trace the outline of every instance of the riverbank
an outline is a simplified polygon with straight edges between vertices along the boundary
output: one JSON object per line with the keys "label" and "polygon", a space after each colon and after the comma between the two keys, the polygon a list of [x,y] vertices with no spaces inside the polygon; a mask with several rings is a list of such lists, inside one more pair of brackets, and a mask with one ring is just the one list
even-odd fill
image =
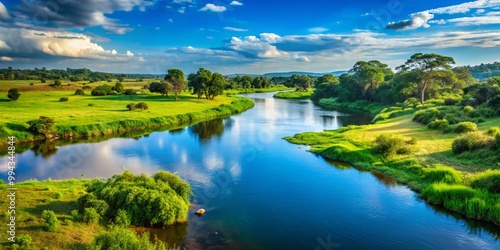
{"label": "riverbank", "polygon": [[[99,181],[104,185],[112,186],[112,183],[95,179],[69,179],[67,180],[47,180],[43,181],[31,180],[14,184],[17,189],[15,196],[15,219],[15,243],[10,242],[6,237],[0,240],[1,249],[19,249],[12,246],[15,244],[22,249],[89,249],[98,235],[115,230],[110,226],[114,224],[131,233],[134,227],[126,224],[118,224],[118,220],[110,219],[104,215],[98,216],[93,219],[85,214],[77,213],[81,207],[79,203],[79,198],[87,194],[87,187]],[[139,190],[141,183],[146,176],[136,176],[126,171],[122,176],[127,176],[125,179],[116,178],[113,182],[125,182],[129,185],[136,185]],[[53,231],[47,230],[43,215],[45,210],[53,211],[57,220]],[[2,220],[7,222],[11,215],[7,213],[11,204],[3,201],[0,204],[0,209],[5,212],[1,214]],[[100,203],[87,201],[85,207],[91,207],[97,209],[103,207]],[[147,196],[144,188],[141,193],[143,202],[147,202]],[[0,184],[2,192],[7,193],[8,184]],[[23,244],[27,234],[31,240],[29,246]],[[184,208],[182,215],[187,218],[188,211]],[[173,198],[170,204],[182,202]],[[167,172],[159,173],[155,175],[171,175]],[[172,193],[163,193],[167,196],[172,196]],[[113,211],[105,214],[112,214],[118,211]],[[147,236],[148,241],[143,244],[151,244]],[[130,237],[138,237],[130,233]],[[151,211],[141,211],[145,214]],[[168,178],[164,181],[173,181]],[[113,203],[108,202],[111,208]],[[133,199],[133,195],[127,198]],[[150,183],[153,178],[149,178]],[[150,191],[155,188],[149,188]]]}
{"label": "riverbank", "polygon": [[[5,102],[1,117],[3,121],[0,125],[0,137],[15,136],[17,143],[22,143],[46,139],[41,135],[35,135],[29,131],[26,122],[44,116],[52,118],[55,122],[52,132],[53,138],[84,138],[115,134],[124,132],[158,127],[175,126],[182,124],[188,124],[227,116],[245,111],[253,107],[254,103],[248,98],[220,96],[213,100],[199,99],[188,94],[179,94],[179,101],[174,101],[172,96],[166,97],[152,94],[97,96],[81,96],[73,95],[66,91],[34,91],[22,93],[23,97],[14,102]],[[126,104],[144,102],[148,105],[148,110],[140,111],[130,111],[126,108]],[[69,96],[69,102],[61,102],[57,101],[64,96]],[[0,146],[6,146],[7,140],[0,142]]]}
{"label": "riverbank", "polygon": [[295,88],[290,88],[283,85],[276,85],[276,86],[264,88],[255,88],[239,89],[225,90],[224,92],[227,96],[231,96],[241,94],[261,93],[275,92],[280,91],[291,90]]}
{"label": "riverbank", "polygon": [[354,109],[361,110],[369,112],[374,115],[376,115],[380,113],[384,108],[388,108],[390,106],[382,104],[360,100],[353,102],[338,102],[337,98],[324,98],[326,99],[321,99],[317,104],[322,107],[326,109],[333,109],[338,107]]}
{"label": "riverbank", "polygon": [[274,98],[287,99],[296,99],[303,100],[310,99],[313,92],[311,91],[289,91],[287,92],[281,92],[277,93],[273,96]]}
{"label": "riverbank", "polygon": [[[452,133],[447,134],[437,130],[432,130],[421,124],[412,121],[414,109],[403,110],[399,107],[385,108],[375,105],[363,105],[359,102],[351,104],[340,104],[344,107],[357,107],[374,113],[378,109],[382,110],[374,120],[374,124],[359,126],[349,126],[333,131],[300,133],[285,139],[291,143],[309,145],[311,152],[329,159],[343,161],[365,170],[390,175],[419,193],[422,198],[432,203],[441,205],[448,209],[459,212],[470,218],[490,221],[500,226],[500,195],[481,188],[477,188],[477,183],[494,181],[500,173],[490,171],[493,166],[478,157],[469,157],[457,156],[451,151],[453,142],[457,135]],[[390,135],[400,135],[405,141],[410,142],[407,154],[397,154],[385,157],[374,152],[374,140],[381,134]],[[479,130],[484,132],[493,126],[500,124],[500,118],[486,120],[478,125]],[[322,103],[335,103],[331,100]]]}

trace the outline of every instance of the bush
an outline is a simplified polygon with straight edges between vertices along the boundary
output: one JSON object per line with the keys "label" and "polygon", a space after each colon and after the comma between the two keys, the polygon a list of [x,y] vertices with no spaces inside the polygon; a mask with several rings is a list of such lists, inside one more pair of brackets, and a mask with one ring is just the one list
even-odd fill
{"label": "bush", "polygon": [[428,128],[432,129],[445,130],[449,128],[449,123],[447,119],[436,119],[436,120],[428,124]]}
{"label": "bush", "polygon": [[402,136],[398,135],[390,134],[382,134],[378,136],[374,142],[373,147],[373,151],[376,153],[381,154],[385,156],[389,156],[395,154],[402,154],[409,153],[409,149],[407,143]]}
{"label": "bush", "polygon": [[73,221],[81,221],[82,219],[81,215],[79,214],[78,210],[74,209],[76,210],[72,210],[71,212],[71,216]]}
{"label": "bush", "polygon": [[92,89],[92,87],[90,86],[83,86],[82,89],[84,90],[88,89]]}
{"label": "bush", "polygon": [[59,222],[55,214],[52,210],[44,210],[42,213],[42,218],[44,219],[44,223],[43,225],[45,230],[51,232],[52,232],[56,231],[59,225]]}
{"label": "bush", "polygon": [[89,224],[95,224],[99,222],[101,217],[98,212],[94,208],[88,207],[89,208],[85,208],[83,214],[83,222]]}
{"label": "bush", "polygon": [[417,111],[414,116],[413,120],[421,123],[425,125],[426,125],[435,120],[439,113],[440,113],[438,109],[436,108],[429,108],[431,109]]}
{"label": "bush", "polygon": [[490,127],[487,131],[486,133],[487,135],[495,137],[496,135],[500,134],[500,127],[499,127],[493,126],[495,127]]}
{"label": "bush", "polygon": [[86,208],[93,208],[99,215],[104,216],[108,210],[109,206],[104,200],[99,199],[92,193],[88,193],[78,198],[79,211],[80,213],[84,213]]}
{"label": "bush", "polygon": [[459,101],[459,100],[451,98],[446,98],[444,101],[444,105],[448,106],[452,106],[458,103]]}
{"label": "bush", "polygon": [[477,130],[477,124],[476,124],[472,122],[461,122],[455,127],[454,131],[457,133],[459,133],[472,132]]}
{"label": "bush", "polygon": [[498,194],[499,192],[500,194],[500,170],[487,170],[481,173],[477,174],[476,174],[471,183],[471,187],[475,188],[488,190],[489,192]]}
{"label": "bush", "polygon": [[7,95],[9,99],[13,100],[11,101],[17,101],[20,96],[21,95],[18,89],[17,88],[13,88],[8,90],[8,95]]}
{"label": "bush", "polygon": [[31,244],[32,242],[32,238],[27,234],[23,234],[19,236],[17,240],[18,245],[24,249],[28,248]]}
{"label": "bush", "polygon": [[131,222],[130,216],[129,215],[125,210],[121,209],[119,209],[115,218],[115,224],[119,226],[125,227],[126,228],[130,226]]}
{"label": "bush", "polygon": [[50,84],[49,85],[49,86],[54,87],[61,87],[62,85],[60,80],[55,80],[54,83]]}
{"label": "bush", "polygon": [[55,194],[55,199],[59,199],[63,196],[62,195],[60,192],[58,192],[56,193]]}
{"label": "bush", "polygon": [[423,178],[425,181],[433,183],[439,182],[451,184],[459,183],[462,181],[462,177],[460,173],[455,169],[454,168],[440,165],[436,165],[432,168],[428,168],[424,169]]}
{"label": "bush", "polygon": [[98,86],[93,89],[91,93],[92,96],[101,96],[110,95],[114,93],[113,90],[114,89],[112,86],[105,84],[104,85]]}
{"label": "bush", "polygon": [[54,120],[48,117],[42,116],[40,116],[40,118],[35,120],[31,120],[26,123],[29,125],[28,130],[36,134],[41,134],[47,137],[51,132],[52,134],[52,127],[54,123]]}
{"label": "bush", "polygon": [[123,94],[128,95],[136,95],[137,94],[135,90],[131,89],[128,89],[124,91]]}
{"label": "bush", "polygon": [[145,85],[144,84],[143,89],[149,89],[149,85]]}
{"label": "bush", "polygon": [[452,146],[452,151],[456,154],[460,154],[466,151],[473,151],[485,148],[491,147],[493,144],[493,137],[487,136],[477,130],[476,132],[469,132],[459,137],[453,141]]}
{"label": "bush", "polygon": [[127,104],[126,108],[130,110],[128,111],[131,111],[135,109],[135,103],[131,103]]}
{"label": "bush", "polygon": [[116,82],[114,88],[115,91],[118,92],[122,92],[124,88],[123,84],[120,82]]}
{"label": "bush", "polygon": [[463,113],[466,114],[474,110],[475,109],[471,106],[465,106],[463,109]]}
{"label": "bush", "polygon": [[82,89],[78,89],[75,91],[75,95],[85,95],[84,90]]}
{"label": "bush", "polygon": [[73,221],[68,219],[65,219],[64,222],[65,225],[68,226],[72,226],[73,225]]}
{"label": "bush", "polygon": [[131,250],[139,249],[164,250],[168,249],[166,244],[158,240],[156,240],[153,244],[150,240],[149,233],[145,233],[140,236],[138,236],[132,231],[124,228],[116,227],[110,231],[102,233],[96,236],[94,240],[90,245],[89,250],[106,250],[110,249]]}
{"label": "bush", "polygon": [[66,97],[62,97],[62,99],[61,97],[59,101],[62,102],[67,102],[69,99]]}
{"label": "bush", "polygon": [[135,107],[135,108],[143,110],[147,110],[148,108],[147,104],[143,102],[140,102],[136,104]]}

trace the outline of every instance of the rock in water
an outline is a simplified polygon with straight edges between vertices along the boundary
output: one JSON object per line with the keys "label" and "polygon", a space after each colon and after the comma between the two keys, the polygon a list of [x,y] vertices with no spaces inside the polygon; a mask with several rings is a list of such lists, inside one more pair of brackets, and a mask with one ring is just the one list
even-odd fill
{"label": "rock in water", "polygon": [[200,209],[196,211],[195,214],[200,215],[200,216],[205,214],[205,209]]}

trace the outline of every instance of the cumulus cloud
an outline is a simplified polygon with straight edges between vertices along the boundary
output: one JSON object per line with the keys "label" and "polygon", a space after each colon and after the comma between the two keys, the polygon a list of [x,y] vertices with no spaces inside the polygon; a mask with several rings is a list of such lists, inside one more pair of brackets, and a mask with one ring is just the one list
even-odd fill
{"label": "cumulus cloud", "polygon": [[411,15],[411,19],[398,22],[392,22],[387,25],[386,29],[401,30],[407,30],[416,29],[422,27],[427,28],[431,26],[427,23],[434,18],[434,15],[429,13],[430,12],[419,12],[421,13],[416,13]]}
{"label": "cumulus cloud", "polygon": [[229,4],[235,6],[241,6],[244,4],[238,1],[233,1]]}
{"label": "cumulus cloud", "polygon": [[88,0],[83,4],[79,1],[60,1],[56,3],[52,0],[23,0],[17,8],[21,16],[30,17],[30,20],[23,20],[26,22],[31,22],[33,17],[40,21],[46,22],[47,25],[55,27],[72,28],[81,28],[95,26],[100,26],[112,33],[121,34],[132,31],[127,25],[121,24],[116,20],[106,17],[106,14],[110,14],[119,11],[130,11],[137,8],[143,12],[146,7],[154,5],[154,1],[130,0],[110,0],[106,1],[98,0]]}
{"label": "cumulus cloud", "polygon": [[199,10],[202,11],[206,11],[219,12],[223,12],[227,10],[226,7],[222,6],[218,6],[211,3],[209,3],[204,6],[204,7]]}
{"label": "cumulus cloud", "polygon": [[323,27],[316,27],[308,29],[309,32],[314,33],[322,33],[327,31],[330,29]]}
{"label": "cumulus cloud", "polygon": [[239,32],[245,32],[249,30],[246,29],[231,27],[224,27],[225,30]]}
{"label": "cumulus cloud", "polygon": [[288,54],[287,52],[279,51],[276,47],[265,40],[254,36],[246,36],[245,38],[241,39],[233,36],[227,44],[227,47],[239,53],[247,58],[260,59],[279,57],[283,56],[287,56]]}
{"label": "cumulus cloud", "polygon": [[0,2],[0,20],[7,20],[11,18],[11,17],[8,11],[2,2]]}

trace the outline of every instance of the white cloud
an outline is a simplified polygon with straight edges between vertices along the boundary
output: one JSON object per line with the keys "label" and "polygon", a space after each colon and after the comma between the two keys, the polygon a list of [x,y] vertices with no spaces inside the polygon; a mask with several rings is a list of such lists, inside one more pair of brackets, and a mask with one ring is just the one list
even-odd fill
{"label": "white cloud", "polygon": [[233,1],[229,4],[235,6],[241,6],[244,4],[238,1]]}
{"label": "white cloud", "polygon": [[442,25],[446,24],[446,21],[443,19],[439,19],[441,20],[432,20],[427,23],[429,23]]}
{"label": "white cloud", "polygon": [[466,13],[468,12],[472,9],[480,9],[485,8],[498,7],[500,4],[500,0],[477,0],[456,5],[448,6],[434,9],[428,10],[429,13],[440,14],[453,14]]}
{"label": "white cloud", "polygon": [[485,12],[485,9],[479,9],[475,12],[478,14],[481,14]]}
{"label": "white cloud", "polygon": [[186,7],[180,7],[178,10],[178,12],[182,14],[185,13]]}
{"label": "white cloud", "polygon": [[427,12],[422,12],[413,14],[411,15],[411,19],[398,22],[392,22],[388,24],[386,28],[388,29],[399,30],[409,30],[416,29],[422,27],[427,28],[431,26],[428,23],[428,21],[434,18],[434,15],[426,11]]}
{"label": "white cloud", "polygon": [[168,19],[168,21],[169,23],[173,23],[174,22],[172,18]]}
{"label": "white cloud", "polygon": [[1,1],[0,3],[0,20],[7,20],[11,18],[10,14],[9,13],[5,6]]}
{"label": "white cloud", "polygon": [[483,16],[467,17],[455,18],[446,20],[451,23],[455,23],[460,26],[480,25],[495,24],[500,24],[500,16],[496,16],[490,15],[492,16]]}
{"label": "white cloud", "polygon": [[191,3],[194,1],[190,0],[173,0],[172,3],[178,4]]}
{"label": "white cloud", "polygon": [[246,29],[231,27],[224,27],[225,30],[239,32],[245,32],[249,30]]}
{"label": "white cloud", "polygon": [[4,41],[0,40],[0,50],[11,50],[12,48],[8,45]]}
{"label": "white cloud", "polygon": [[364,17],[365,16],[370,16],[370,13],[366,12],[367,13],[360,15]]}
{"label": "white cloud", "polygon": [[126,54],[127,56],[132,57],[135,55],[130,51],[127,51]]}
{"label": "white cloud", "polygon": [[308,29],[309,32],[314,33],[322,33],[327,31],[330,29],[323,27],[316,27]]}
{"label": "white cloud", "polygon": [[0,61],[13,61],[15,60],[11,57],[7,57],[3,56],[1,58],[0,56]]}
{"label": "white cloud", "polygon": [[273,33],[261,33],[259,36],[262,41],[267,42],[272,44],[273,43],[277,43],[283,40],[281,38],[280,36]]}
{"label": "white cloud", "polygon": [[223,12],[227,10],[226,7],[222,6],[219,6],[209,3],[204,6],[204,7],[199,10],[202,11],[206,11],[219,12]]}
{"label": "white cloud", "polygon": [[227,46],[233,50],[238,52],[242,55],[247,58],[251,58],[255,59],[260,58],[272,58],[279,57],[288,56],[288,53],[283,51],[279,51],[276,47],[270,44],[266,41],[255,36],[247,36],[243,39],[241,39],[233,36]]}

